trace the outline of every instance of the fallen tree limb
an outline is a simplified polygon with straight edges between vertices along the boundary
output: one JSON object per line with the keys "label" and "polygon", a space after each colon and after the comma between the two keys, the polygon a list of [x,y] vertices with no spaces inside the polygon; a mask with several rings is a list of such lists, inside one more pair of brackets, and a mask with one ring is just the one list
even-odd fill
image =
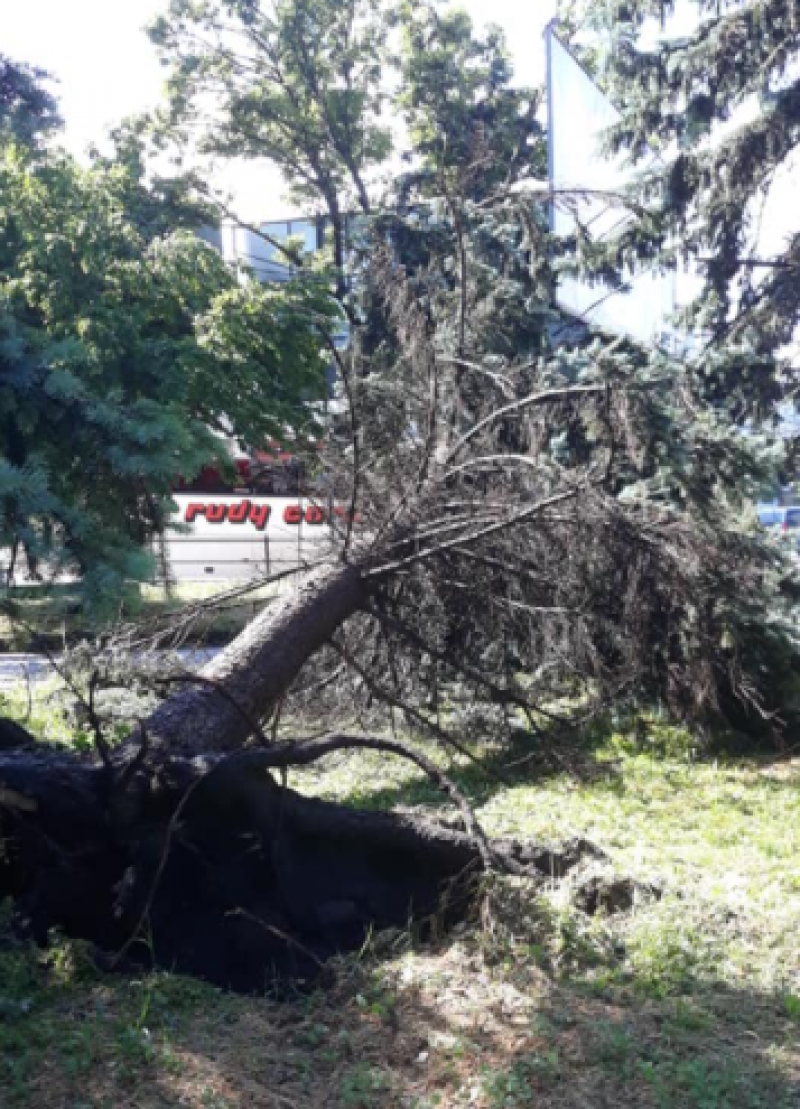
{"label": "fallen tree limb", "polygon": [[343,750],[370,750],[381,751],[410,761],[430,777],[440,789],[454,801],[462,816],[467,833],[471,836],[479,852],[484,868],[492,868],[492,849],[465,795],[451,778],[422,753],[396,740],[340,733],[332,734],[307,740],[289,741],[275,745],[264,751],[247,751],[231,757],[230,763],[242,766],[260,766],[271,769],[307,766],[335,752]]}

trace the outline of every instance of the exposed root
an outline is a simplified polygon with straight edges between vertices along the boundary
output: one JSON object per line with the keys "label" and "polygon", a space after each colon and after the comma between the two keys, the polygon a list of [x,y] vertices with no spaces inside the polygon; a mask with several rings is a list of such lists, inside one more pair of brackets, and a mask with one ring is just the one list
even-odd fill
{"label": "exposed root", "polygon": [[[92,941],[120,967],[153,963],[200,976],[227,988],[259,992],[276,979],[312,979],[331,955],[359,949],[371,932],[434,920],[444,928],[471,912],[479,877],[486,865],[543,879],[565,873],[587,855],[588,846],[569,844],[562,852],[539,846],[487,840],[457,787],[423,756],[392,740],[332,734],[324,738],[243,751],[223,758],[161,761],[156,772],[132,774],[124,793],[109,795],[104,768],[53,754],[19,751],[0,756],[0,895],[14,898],[17,931],[44,944],[51,928]],[[432,776],[457,803],[466,832],[391,813],[360,811],[301,795],[276,783],[268,770],[303,765],[346,747],[375,749],[408,758]]]}

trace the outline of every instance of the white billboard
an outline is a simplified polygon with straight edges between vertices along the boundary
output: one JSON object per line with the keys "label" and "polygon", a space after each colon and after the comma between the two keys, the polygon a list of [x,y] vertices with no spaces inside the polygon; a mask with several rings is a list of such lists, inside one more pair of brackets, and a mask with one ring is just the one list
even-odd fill
{"label": "white billboard", "polygon": [[[605,133],[620,119],[619,113],[550,26],[545,33],[547,58],[549,173],[552,231],[561,236],[571,235],[580,224],[592,240],[599,241],[615,236],[631,217],[620,195],[632,176],[621,160],[603,153]],[[556,298],[560,307],[593,326],[645,342],[662,341],[670,334],[670,319],[676,308],[675,281],[672,274],[641,273],[628,277],[627,291],[618,291],[607,286],[567,275],[559,279]]]}

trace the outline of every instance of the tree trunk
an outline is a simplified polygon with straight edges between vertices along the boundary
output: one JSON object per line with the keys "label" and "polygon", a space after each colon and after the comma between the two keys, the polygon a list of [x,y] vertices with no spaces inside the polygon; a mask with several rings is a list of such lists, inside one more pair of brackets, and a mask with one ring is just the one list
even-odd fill
{"label": "tree trunk", "polygon": [[[238,747],[253,733],[253,722],[263,719],[283,696],[307,660],[328,641],[335,630],[364,605],[368,593],[357,565],[336,564],[323,567],[304,582],[293,596],[281,597],[270,605],[222,652],[200,673],[211,685],[192,685],[166,700],[146,721],[146,728],[155,748],[172,757],[229,751]],[[125,749],[126,757],[139,741],[135,735]]]}

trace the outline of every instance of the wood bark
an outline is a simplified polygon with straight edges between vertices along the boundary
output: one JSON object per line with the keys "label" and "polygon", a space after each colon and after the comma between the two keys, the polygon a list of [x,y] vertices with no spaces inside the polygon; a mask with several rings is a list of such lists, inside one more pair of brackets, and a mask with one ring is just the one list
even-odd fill
{"label": "wood bark", "polygon": [[[210,685],[191,684],[165,701],[146,721],[146,729],[155,750],[175,757],[230,751],[242,745],[253,732],[252,722],[265,719],[290,686],[306,661],[329,640],[334,631],[365,604],[368,593],[359,565],[333,564],[316,571],[290,596],[283,596],[270,605],[221,653],[200,672]],[[141,739],[134,735],[122,753],[128,758]]]}
{"label": "wood bark", "polygon": [[[330,955],[359,948],[373,929],[460,920],[470,911],[483,862],[478,842],[463,831],[398,814],[364,812],[298,794],[275,783],[252,750],[219,760],[175,759],[164,763],[146,785],[116,805],[105,768],[34,748],[0,754],[0,897],[13,897],[18,931],[43,944],[52,928],[93,941],[106,964],[123,969],[154,963],[203,977],[225,988],[257,993],[274,981],[317,976]],[[579,841],[557,850],[497,840],[492,848],[499,865],[540,878],[564,874],[590,850]]]}

